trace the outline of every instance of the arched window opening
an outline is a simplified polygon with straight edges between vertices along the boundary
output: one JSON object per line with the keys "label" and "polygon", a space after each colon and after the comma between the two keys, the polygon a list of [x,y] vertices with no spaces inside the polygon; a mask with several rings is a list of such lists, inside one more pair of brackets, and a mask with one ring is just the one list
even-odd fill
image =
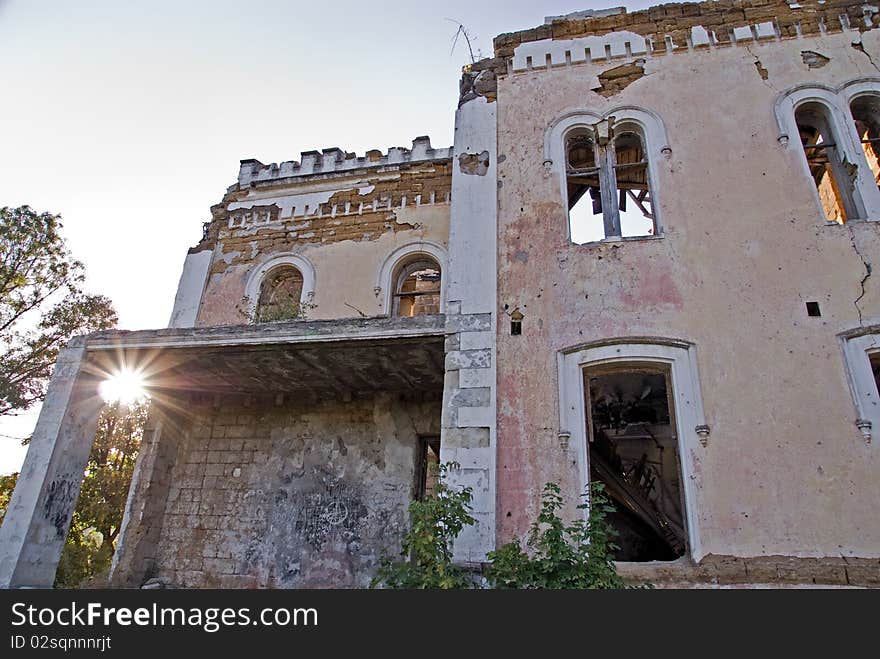
{"label": "arched window opening", "polygon": [[875,183],[880,184],[880,97],[874,96],[861,96],[854,99],[851,103],[850,108],[855,127],[868,165],[873,175]]}
{"label": "arched window opening", "polygon": [[572,240],[577,243],[581,243],[600,240],[604,237],[603,222],[603,212],[600,188],[600,169],[597,165],[596,148],[594,141],[584,130],[578,130],[566,139],[566,164],[569,218]]}
{"label": "arched window opening", "polygon": [[619,133],[615,139],[614,145],[615,165],[615,181],[618,193],[617,197],[620,220],[621,236],[634,236],[653,235],[655,230],[648,178],[648,163],[643,141],[639,133],[628,131]]}
{"label": "arched window opening", "polygon": [[399,269],[394,290],[394,315],[404,317],[440,314],[441,271],[439,265],[433,259],[420,259],[406,264]]}
{"label": "arched window opening", "polygon": [[827,110],[820,103],[807,103],[797,109],[795,117],[802,145],[810,172],[815,184],[826,220],[830,222],[844,223],[849,219],[857,216],[852,197],[851,173],[847,170],[851,167],[841,155],[842,149],[836,144]]}
{"label": "arched window opening", "polygon": [[648,160],[643,137],[639,129],[632,123],[622,123],[615,127],[612,117],[589,128],[578,128],[566,138],[566,171],[571,241],[579,244],[614,237],[650,236],[656,233],[652,200],[650,192]]}
{"label": "arched window opening", "polygon": [[255,322],[268,322],[301,318],[304,310],[301,301],[303,286],[303,276],[297,268],[289,265],[282,265],[271,270],[267,273],[260,285],[260,291],[255,313]]}

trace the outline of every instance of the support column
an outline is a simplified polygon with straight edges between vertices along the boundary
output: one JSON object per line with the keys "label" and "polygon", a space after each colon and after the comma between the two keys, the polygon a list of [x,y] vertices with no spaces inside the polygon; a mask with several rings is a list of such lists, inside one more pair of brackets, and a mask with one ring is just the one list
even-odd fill
{"label": "support column", "polygon": [[169,327],[174,328],[195,327],[199,308],[207,281],[213,252],[208,249],[200,251],[188,253],[179,282],[169,323]]}
{"label": "support column", "polygon": [[497,164],[496,103],[474,93],[464,98],[456,114],[447,286],[446,321],[447,334],[440,462],[455,461],[462,467],[449,475],[451,486],[470,486],[473,490],[473,516],[478,523],[464,530],[454,545],[454,558],[458,562],[477,563],[484,561],[486,553],[495,548],[496,464],[496,352],[495,329],[497,263]]}
{"label": "support column", "polygon": [[153,403],[144,432],[144,437],[135,466],[120,532],[110,571],[110,582],[115,587],[138,587],[156,571],[157,554],[166,507],[171,487],[171,474],[176,458],[181,434],[173,429],[178,425],[161,411],[157,404]]}
{"label": "support column", "polygon": [[98,380],[82,370],[85,347],[84,339],[75,339],[59,354],[28,452],[0,532],[0,588],[51,588],[79,494],[84,472],[94,439],[99,415],[103,405],[97,390]]}

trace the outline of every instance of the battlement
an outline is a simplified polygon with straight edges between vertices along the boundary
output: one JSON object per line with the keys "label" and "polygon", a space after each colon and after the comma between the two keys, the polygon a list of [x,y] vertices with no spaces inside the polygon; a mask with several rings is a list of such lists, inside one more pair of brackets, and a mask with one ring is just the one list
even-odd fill
{"label": "battlement", "polygon": [[544,25],[527,30],[499,35],[494,41],[495,58],[506,63],[509,71],[519,71],[632,56],[648,56],[746,44],[764,40],[794,39],[849,31],[858,32],[878,28],[880,8],[872,4],[853,0],[805,0],[798,2],[783,0],[711,0],[706,2],[665,4],[630,13],[618,8],[590,15],[584,12],[558,17],[549,17]]}
{"label": "battlement", "polygon": [[414,139],[410,149],[402,147],[391,147],[385,155],[378,149],[367,151],[362,158],[351,152],[346,152],[336,147],[326,148],[319,151],[302,152],[300,161],[288,161],[266,165],[255,159],[242,160],[238,180],[239,187],[244,188],[259,182],[298,177],[338,173],[394,165],[398,165],[451,159],[453,147],[436,149],[432,148],[429,136],[421,136]]}

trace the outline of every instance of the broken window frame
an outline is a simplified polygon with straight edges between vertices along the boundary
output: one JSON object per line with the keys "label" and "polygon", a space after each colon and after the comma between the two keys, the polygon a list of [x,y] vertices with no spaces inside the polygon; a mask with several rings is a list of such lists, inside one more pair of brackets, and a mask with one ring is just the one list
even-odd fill
{"label": "broken window frame", "polygon": [[[871,172],[874,184],[880,189],[880,93],[857,93],[848,99],[847,108],[849,114],[850,124],[855,132],[855,139],[860,148],[858,155],[864,157],[864,163],[858,163],[860,167],[864,164],[867,171]],[[863,123],[867,129],[864,135],[859,127],[859,123]],[[876,170],[871,165],[871,159],[876,164]],[[868,150],[870,146],[873,153],[869,155]],[[863,107],[853,107],[858,105]]]}
{"label": "broken window frame", "polygon": [[[795,107],[794,120],[807,171],[812,179],[816,197],[825,223],[844,224],[848,221],[863,217],[855,182],[855,176],[859,163],[852,163],[842,135],[835,122],[833,113],[825,103],[813,98]],[[824,180],[828,181],[835,199],[836,213],[830,214],[823,201],[820,191]],[[824,175],[820,177],[819,172],[824,170]]]}
{"label": "broken window frame", "polygon": [[[871,171],[855,126],[850,107],[853,100],[863,96],[880,97],[880,83],[866,78],[856,78],[843,84],[835,90],[823,85],[798,85],[782,93],[776,100],[774,112],[779,130],[778,142],[786,149],[799,152],[794,154],[805,177],[812,178],[801,145],[797,123],[795,116],[798,109],[807,104],[821,107],[827,119],[835,143],[848,164],[852,184],[850,192],[856,212],[848,221],[880,221],[880,189]],[[835,222],[828,222],[824,214],[820,198],[811,179],[817,219],[830,226],[839,225]]]}
{"label": "broken window frame", "polygon": [[[425,296],[429,295],[437,297],[438,306],[442,307],[442,282],[443,272],[439,263],[431,256],[420,254],[399,264],[394,279],[394,286],[391,294],[392,316],[397,317],[415,317],[413,316],[400,316],[400,303],[404,298]],[[401,291],[410,276],[419,271],[428,269],[436,270],[439,275],[436,289],[417,291]]]}
{"label": "broken window frame", "polygon": [[[604,237],[599,240],[620,239],[641,239],[659,236],[659,226],[656,216],[651,171],[651,166],[645,133],[641,126],[628,119],[616,123],[612,116],[591,126],[577,126],[565,133],[563,149],[566,203],[570,238],[572,221],[571,211],[588,191],[593,199],[595,216],[599,214],[595,209],[601,207]],[[621,205],[625,205],[628,197],[651,221],[652,227],[650,233],[622,236]],[[617,159],[618,142],[631,134],[639,141],[643,157],[639,162],[618,164]],[[644,168],[645,186],[642,193],[636,195],[630,188],[622,188],[619,180],[622,173],[635,167]],[[585,148],[593,147],[592,165],[585,167],[572,166],[570,154],[577,142],[582,142]],[[585,188],[576,193],[576,199],[571,191],[573,177],[590,179],[595,174],[598,185]]]}

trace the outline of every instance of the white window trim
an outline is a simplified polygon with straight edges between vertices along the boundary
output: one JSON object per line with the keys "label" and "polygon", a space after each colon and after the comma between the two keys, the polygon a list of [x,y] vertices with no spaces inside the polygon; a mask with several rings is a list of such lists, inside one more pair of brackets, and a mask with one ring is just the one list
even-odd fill
{"label": "white window trim", "polygon": [[436,261],[440,268],[441,275],[440,308],[443,313],[445,309],[447,273],[447,250],[441,245],[431,241],[415,241],[403,245],[394,250],[383,262],[380,268],[374,290],[378,300],[380,315],[391,316],[393,311],[393,296],[395,285],[394,276],[400,266],[406,262],[423,257]]}
{"label": "white window trim", "polygon": [[[796,110],[802,105],[811,102],[823,105],[827,110],[835,143],[839,144],[841,152],[847,161],[858,165],[853,195],[853,201],[861,216],[853,220],[880,220],[880,190],[873,178],[858,137],[849,108],[851,101],[858,96],[873,95],[880,97],[880,77],[864,77],[851,80],[837,87],[818,84],[797,85],[781,93],[775,103],[774,112],[779,132],[778,141],[784,148],[795,149],[800,157],[802,173],[812,181],[806,160],[803,156],[795,115]],[[817,214],[825,224],[836,224],[825,219],[817,191],[813,185]]]}
{"label": "white window trim", "polygon": [[870,363],[870,355],[880,352],[880,326],[876,325],[841,335],[842,347],[845,359],[847,378],[856,411],[855,425],[859,428],[864,439],[869,443],[880,431],[880,399]]}
{"label": "white window trim", "polygon": [[315,284],[316,280],[314,267],[309,261],[300,255],[292,254],[282,254],[274,256],[252,270],[246,285],[245,294],[248,299],[248,314],[253,318],[259,300],[261,285],[267,274],[278,266],[289,265],[297,268],[303,278],[303,282],[300,302],[304,304],[311,302],[315,294]]}
{"label": "white window trim", "polygon": [[575,448],[581,493],[587,491],[589,480],[588,444],[585,409],[584,370],[597,365],[636,362],[661,364],[669,367],[675,403],[676,430],[678,435],[678,447],[681,466],[689,548],[692,559],[698,561],[704,557],[697,512],[700,508],[699,493],[701,486],[697,464],[699,454],[706,446],[709,430],[706,424],[697,368],[696,347],[690,343],[676,340],[662,341],[634,337],[572,348],[557,353],[560,436],[568,438],[568,445]]}
{"label": "white window trim", "polygon": [[[601,114],[585,108],[578,108],[567,111],[550,124],[545,134],[544,143],[544,166],[559,179],[561,198],[566,209],[565,218],[566,239],[571,240],[571,234],[568,210],[568,198],[566,170],[565,137],[577,128],[588,128],[601,121],[613,116],[616,125],[626,123],[635,124],[641,132],[648,164],[648,178],[652,202],[652,212],[654,216],[655,234],[643,238],[654,238],[663,235],[663,227],[658,203],[656,203],[658,186],[656,178],[659,157],[671,154],[665,127],[660,117],[650,110],[636,106],[626,105],[613,108]],[[622,240],[617,236],[613,236],[597,242]]]}

